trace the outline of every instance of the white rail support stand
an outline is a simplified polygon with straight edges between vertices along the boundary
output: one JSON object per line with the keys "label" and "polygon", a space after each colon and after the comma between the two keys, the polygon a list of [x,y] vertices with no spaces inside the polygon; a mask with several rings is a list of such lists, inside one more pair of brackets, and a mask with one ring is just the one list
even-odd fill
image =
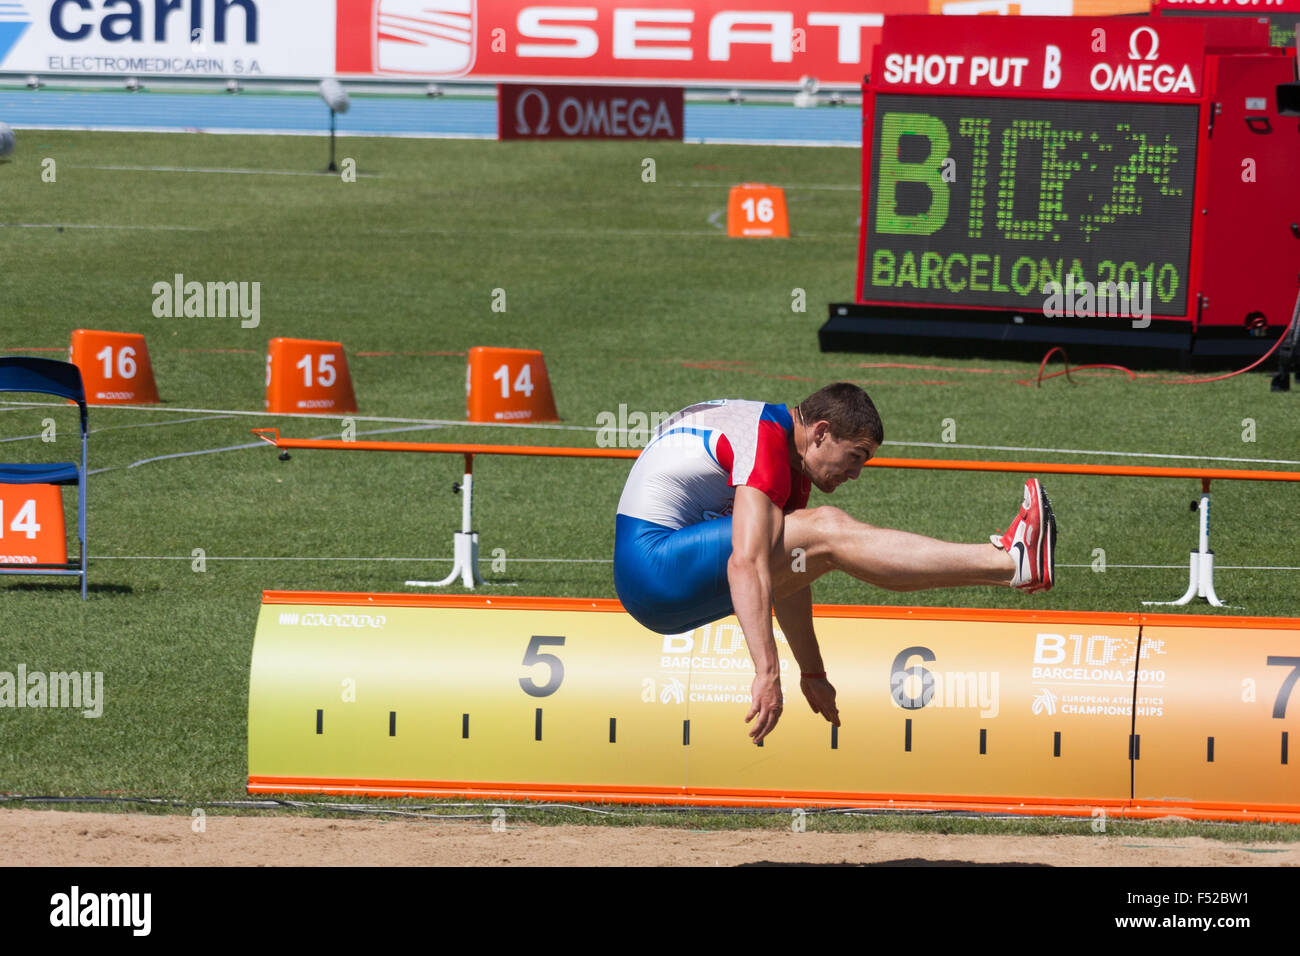
{"label": "white rail support stand", "polygon": [[460,489],[463,494],[462,509],[462,530],[454,533],[453,552],[453,568],[447,577],[439,581],[407,580],[406,586],[423,587],[441,587],[450,584],[459,576],[464,587],[471,589],[485,583],[478,571],[479,542],[477,532],[472,531],[472,476],[473,454],[465,453],[465,474]]}
{"label": "white rail support stand", "polygon": [[1174,601],[1143,601],[1143,605],[1187,605],[1195,598],[1202,598],[1215,607],[1226,606],[1215,593],[1213,577],[1214,555],[1209,547],[1210,479],[1202,478],[1202,493],[1198,507],[1199,517],[1199,533],[1198,550],[1190,553],[1190,575],[1188,588],[1182,597]]}

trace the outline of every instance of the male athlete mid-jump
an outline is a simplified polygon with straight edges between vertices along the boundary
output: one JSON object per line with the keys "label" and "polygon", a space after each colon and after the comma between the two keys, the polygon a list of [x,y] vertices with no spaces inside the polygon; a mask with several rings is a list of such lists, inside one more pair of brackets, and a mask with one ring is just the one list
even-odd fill
{"label": "male athlete mid-jump", "polygon": [[681,633],[734,613],[740,622],[756,671],[747,723],[756,718],[749,735],[758,744],[777,726],[783,702],[771,615],[773,610],[800,667],[802,691],[813,711],[839,726],[834,687],[828,682],[812,622],[810,582],[836,568],[870,584],[897,591],[976,585],[1009,586],[1032,592],[1053,587],[1056,527],[1050,504],[1037,478],[1026,482],[1022,507],[1005,533],[991,535],[989,544],[954,543],[861,523],[836,507],[807,508],[812,484],[827,494],[859,473],[884,440],[879,414],[865,392],[854,384],[838,383],[823,388],[792,409],[780,404],[729,400],[693,404],[665,420],[635,462],[618,505],[614,566],[615,586],[623,606],[643,625],[659,633]]}

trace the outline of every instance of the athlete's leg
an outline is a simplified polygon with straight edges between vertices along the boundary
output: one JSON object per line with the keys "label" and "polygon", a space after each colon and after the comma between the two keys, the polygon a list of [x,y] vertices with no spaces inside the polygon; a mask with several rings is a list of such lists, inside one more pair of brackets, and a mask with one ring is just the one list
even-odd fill
{"label": "athlete's leg", "polygon": [[867,525],[832,507],[797,511],[785,517],[783,533],[771,557],[775,597],[793,595],[828,570],[840,569],[863,581],[896,591],[976,585],[1011,586],[1030,592],[1049,589],[1054,585],[1055,517],[1041,482],[1032,478],[1025,482],[1022,505],[1005,534],[992,536],[990,544],[965,544],[949,542],[910,533]]}
{"label": "athlete's leg", "polygon": [[[774,600],[791,597],[831,570],[842,570],[860,580],[889,590],[902,591],[964,586],[1015,586],[1029,591],[1049,589],[1053,585],[1054,515],[1037,479],[1027,481],[1024,505],[1006,533],[998,538],[999,545],[954,543],[907,532],[868,525],[831,506],[806,509],[784,516],[782,532],[771,554],[770,565]],[[733,613],[726,570],[731,550],[731,517],[673,530],[623,515],[617,516],[614,577],[616,589],[626,608],[646,626],[661,633],[682,632]]]}
{"label": "athlete's leg", "polygon": [[868,525],[831,506],[796,511],[785,516],[783,536],[772,556],[773,587],[777,597],[793,594],[830,570],[841,570],[861,580],[889,590],[902,591],[977,585],[1010,586],[1015,570],[1015,560],[1006,552],[989,543],[969,544],[948,542],[912,533]]}

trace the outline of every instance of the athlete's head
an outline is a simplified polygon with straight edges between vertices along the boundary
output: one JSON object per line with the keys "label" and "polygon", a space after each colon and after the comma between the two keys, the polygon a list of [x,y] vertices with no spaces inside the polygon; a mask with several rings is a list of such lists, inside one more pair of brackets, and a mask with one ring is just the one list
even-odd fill
{"label": "athlete's head", "polygon": [[798,407],[801,416],[806,425],[810,427],[816,422],[825,421],[835,438],[851,441],[868,440],[876,447],[883,443],[883,428],[878,411],[865,391],[855,384],[841,382],[826,386],[806,398]]}
{"label": "athlete's head", "polygon": [[814,484],[824,492],[829,492],[846,480],[857,478],[862,468],[883,442],[883,428],[878,411],[866,393],[859,387],[850,383],[835,383],[821,389],[804,400],[797,408],[804,432],[803,453],[804,467]]}

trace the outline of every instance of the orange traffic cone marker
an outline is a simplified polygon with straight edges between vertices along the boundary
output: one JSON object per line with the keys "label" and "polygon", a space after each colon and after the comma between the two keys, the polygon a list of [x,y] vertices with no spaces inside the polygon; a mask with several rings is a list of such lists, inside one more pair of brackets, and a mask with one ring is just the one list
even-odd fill
{"label": "orange traffic cone marker", "polygon": [[78,367],[82,375],[87,405],[138,404],[152,404],[160,402],[144,335],[138,334],[77,329],[72,332],[68,360]]}
{"label": "orange traffic cone marker", "polygon": [[281,413],[345,414],[358,412],[352,381],[343,346],[337,342],[275,338],[268,345],[265,406],[267,411]]}
{"label": "orange traffic cone marker", "polygon": [[545,363],[541,351],[509,348],[474,347],[469,350],[467,373],[467,419],[474,422],[546,422],[559,420]]}
{"label": "orange traffic cone marker", "polygon": [[788,218],[783,188],[757,183],[744,183],[731,188],[728,203],[728,235],[732,237],[789,237]]}

